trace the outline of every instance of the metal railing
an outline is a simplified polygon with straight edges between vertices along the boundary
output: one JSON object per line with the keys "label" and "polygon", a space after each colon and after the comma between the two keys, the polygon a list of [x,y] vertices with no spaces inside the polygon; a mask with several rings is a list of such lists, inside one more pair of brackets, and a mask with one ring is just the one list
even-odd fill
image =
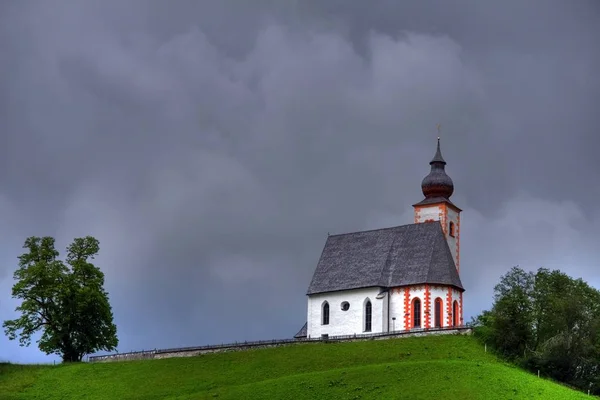
{"label": "metal railing", "polygon": [[87,361],[92,362],[105,360],[135,358],[135,359],[146,358],[152,358],[156,355],[168,353],[175,353],[196,352],[230,349],[240,349],[265,346],[273,346],[297,343],[346,341],[358,339],[371,339],[400,336],[423,333],[431,333],[449,331],[462,331],[470,329],[472,327],[468,324],[459,326],[435,328],[417,328],[409,330],[405,330],[375,333],[367,333],[347,335],[325,336],[310,338],[286,339],[278,339],[251,341],[237,342],[221,344],[187,347],[147,350],[108,354],[107,355],[89,356]]}

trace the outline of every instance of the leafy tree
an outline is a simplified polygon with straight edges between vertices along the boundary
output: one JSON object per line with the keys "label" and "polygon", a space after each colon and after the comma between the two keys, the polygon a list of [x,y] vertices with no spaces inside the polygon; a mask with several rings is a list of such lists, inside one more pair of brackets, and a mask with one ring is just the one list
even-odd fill
{"label": "leafy tree", "polygon": [[83,238],[76,238],[67,248],[66,263],[58,259],[59,254],[54,245],[53,237],[31,237],[26,240],[24,246],[28,251],[19,257],[19,265],[14,274],[15,283],[12,289],[12,296],[23,301],[15,310],[22,314],[18,319],[4,321],[3,326],[9,339],[14,340],[19,337],[20,346],[30,346],[32,335],[41,330],[42,334],[37,342],[40,349],[47,354],[57,354],[62,356],[63,362],[79,362],[86,355],[100,350],[111,351],[119,344],[107,293],[103,288],[105,275],[89,261],[97,255],[99,248],[99,241],[90,236]]}
{"label": "leafy tree", "polygon": [[516,266],[503,276],[495,289],[494,305],[490,311],[485,311],[475,319],[475,335],[492,346],[500,354],[519,363],[532,371],[539,371],[543,374],[557,380],[594,393],[600,393],[600,292],[580,279],[574,279],[557,270],[553,271],[541,268],[535,273],[525,271]]}
{"label": "leafy tree", "polygon": [[534,275],[526,272],[517,267],[513,267],[501,280],[495,287],[495,303],[492,310],[493,318],[489,318],[492,322],[492,331],[490,335],[493,344],[505,357],[514,359],[524,355],[527,349],[532,346],[533,336],[532,326],[533,308],[531,299],[534,287]]}

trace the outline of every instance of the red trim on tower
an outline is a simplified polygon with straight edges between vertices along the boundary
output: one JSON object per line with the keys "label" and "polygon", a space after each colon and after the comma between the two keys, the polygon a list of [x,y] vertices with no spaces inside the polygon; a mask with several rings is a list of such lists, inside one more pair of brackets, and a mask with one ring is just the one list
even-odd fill
{"label": "red trim on tower", "polygon": [[423,210],[419,207],[415,207],[415,212],[414,223],[420,223],[421,221],[421,210]]}
{"label": "red trim on tower", "polygon": [[447,307],[446,311],[447,313],[447,326],[452,326],[452,288],[448,286],[447,299],[446,297]]}
{"label": "red trim on tower", "polygon": [[443,231],[445,236],[449,235],[448,234],[447,217],[447,204],[443,203],[440,208],[440,219],[442,226]]}
{"label": "red trim on tower", "polygon": [[404,322],[405,330],[407,330],[411,329],[412,321],[411,323],[410,300],[410,287],[405,287],[404,292],[404,312],[405,310],[404,317]]}
{"label": "red trim on tower", "polygon": [[425,291],[424,300],[425,304],[424,311],[424,325],[425,329],[429,329],[431,327],[430,298],[430,290],[429,285],[425,284]]}
{"label": "red trim on tower", "polygon": [[460,212],[457,216],[456,233],[456,264],[457,270],[460,274]]}

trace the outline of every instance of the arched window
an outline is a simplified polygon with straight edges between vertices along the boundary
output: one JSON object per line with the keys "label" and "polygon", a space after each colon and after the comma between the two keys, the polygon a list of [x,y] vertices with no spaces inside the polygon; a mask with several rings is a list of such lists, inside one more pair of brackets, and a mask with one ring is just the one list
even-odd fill
{"label": "arched window", "polygon": [[419,298],[415,298],[413,301],[413,327],[416,328],[420,328],[421,326],[421,302]]}
{"label": "arched window", "polygon": [[456,236],[455,235],[455,226],[454,222],[450,221],[449,224],[449,235],[452,237]]}
{"label": "arched window", "polygon": [[365,303],[364,311],[365,323],[365,327],[364,331],[367,332],[371,332],[372,328],[372,305],[369,299],[367,299]]}
{"label": "arched window", "polygon": [[327,301],[325,301],[322,306],[322,325],[328,325],[329,323],[329,305]]}
{"label": "arched window", "polygon": [[459,309],[458,302],[456,301],[454,301],[453,306],[453,326],[457,326],[460,324],[459,319]]}
{"label": "arched window", "polygon": [[438,328],[442,327],[443,315],[442,316],[443,304],[441,298],[436,298],[435,300],[434,313],[435,313],[434,318],[434,325],[437,329]]}

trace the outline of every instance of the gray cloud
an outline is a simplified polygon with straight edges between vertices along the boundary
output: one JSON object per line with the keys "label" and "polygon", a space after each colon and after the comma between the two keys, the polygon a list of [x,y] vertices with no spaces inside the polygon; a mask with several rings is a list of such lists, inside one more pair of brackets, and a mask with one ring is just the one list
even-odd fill
{"label": "gray cloud", "polygon": [[[327,234],[412,222],[411,204],[421,199],[420,185],[434,151],[436,122],[442,122],[443,150],[456,190],[453,200],[464,209],[461,259],[467,317],[490,305],[493,284],[511,265],[557,267],[600,286],[596,228],[600,216],[594,204],[600,192],[597,182],[598,117],[600,52],[593,43],[598,36],[599,8],[592,2],[505,2],[495,4],[464,0],[451,6],[433,0],[400,6],[395,2],[288,1],[256,1],[251,7],[229,2],[180,1],[173,3],[138,1],[125,2],[14,2],[0,5],[0,180],[0,216],[3,222],[0,279],[0,315],[10,318],[15,305],[10,299],[11,275],[26,235],[55,235],[63,248],[75,236],[93,234],[102,242],[98,264],[105,272],[121,340],[121,350],[292,336],[305,320],[305,292]],[[0,358],[25,361],[47,360],[35,349],[25,350],[0,338]]]}

